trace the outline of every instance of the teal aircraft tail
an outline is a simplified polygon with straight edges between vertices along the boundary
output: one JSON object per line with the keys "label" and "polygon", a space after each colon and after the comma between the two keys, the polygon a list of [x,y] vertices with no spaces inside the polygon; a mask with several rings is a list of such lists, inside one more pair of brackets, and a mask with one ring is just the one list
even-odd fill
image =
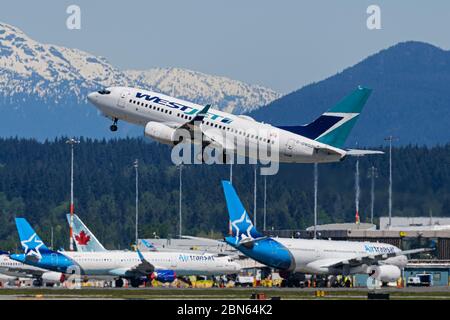
{"label": "teal aircraft tail", "polygon": [[354,91],[339,102],[329,110],[308,125],[300,126],[284,126],[280,128],[306,137],[313,140],[339,148],[343,147],[347,138],[350,133],[371,93],[372,89],[364,88],[360,86]]}

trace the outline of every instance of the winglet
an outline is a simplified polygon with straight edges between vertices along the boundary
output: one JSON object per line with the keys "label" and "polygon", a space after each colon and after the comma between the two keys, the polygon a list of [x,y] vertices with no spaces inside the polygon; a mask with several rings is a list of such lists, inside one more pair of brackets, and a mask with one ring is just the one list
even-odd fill
{"label": "winglet", "polygon": [[211,106],[212,105],[208,104],[204,106],[203,109],[200,110],[191,121],[191,123],[197,122],[201,122],[207,114]]}
{"label": "winglet", "polygon": [[141,261],[146,261],[144,257],[139,249],[136,250]]}

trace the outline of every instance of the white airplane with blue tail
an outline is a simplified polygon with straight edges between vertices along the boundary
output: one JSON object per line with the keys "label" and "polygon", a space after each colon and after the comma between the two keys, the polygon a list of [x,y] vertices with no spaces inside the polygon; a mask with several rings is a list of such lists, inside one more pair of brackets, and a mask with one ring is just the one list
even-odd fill
{"label": "white airplane with blue tail", "polygon": [[227,243],[240,251],[245,255],[261,263],[278,270],[286,277],[291,273],[321,274],[334,275],[369,274],[376,271],[379,281],[388,282],[396,281],[401,275],[401,271],[408,262],[406,255],[429,251],[433,249],[425,248],[406,250],[402,251],[397,247],[390,244],[369,242],[322,240],[312,239],[276,238],[265,236],[257,231],[230,181],[222,181],[231,227],[231,234],[224,239]]}

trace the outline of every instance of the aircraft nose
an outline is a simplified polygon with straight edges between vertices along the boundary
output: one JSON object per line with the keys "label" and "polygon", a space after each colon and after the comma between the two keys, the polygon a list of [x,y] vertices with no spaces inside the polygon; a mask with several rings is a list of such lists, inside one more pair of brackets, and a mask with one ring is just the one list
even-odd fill
{"label": "aircraft nose", "polygon": [[96,99],[97,95],[97,93],[95,92],[91,92],[93,93],[89,93],[87,97],[87,100],[92,103],[94,103]]}

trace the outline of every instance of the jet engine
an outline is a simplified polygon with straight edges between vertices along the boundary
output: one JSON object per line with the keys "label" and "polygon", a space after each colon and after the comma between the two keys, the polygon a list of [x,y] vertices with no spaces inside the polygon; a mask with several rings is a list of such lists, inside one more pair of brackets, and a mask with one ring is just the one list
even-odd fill
{"label": "jet engine", "polygon": [[171,128],[161,123],[151,121],[146,124],[144,131],[145,136],[149,137],[161,143],[166,144],[173,145],[177,143],[178,139],[175,142],[176,137],[175,133],[176,129]]}
{"label": "jet engine", "polygon": [[172,270],[156,270],[151,276],[151,278],[161,282],[173,282],[176,278],[176,273]]}
{"label": "jet engine", "polygon": [[378,279],[382,282],[392,282],[397,281],[399,277],[400,279],[401,273],[401,272],[400,268],[394,265],[382,265],[378,267]]}
{"label": "jet engine", "polygon": [[65,278],[64,274],[59,272],[54,272],[50,271],[42,274],[42,279],[44,283],[60,283],[64,282]]}
{"label": "jet engine", "polygon": [[39,287],[44,286],[42,285],[51,286],[58,283],[63,283],[65,280],[65,275],[62,273],[50,271],[44,273],[39,277],[34,279],[33,281],[33,285]]}

